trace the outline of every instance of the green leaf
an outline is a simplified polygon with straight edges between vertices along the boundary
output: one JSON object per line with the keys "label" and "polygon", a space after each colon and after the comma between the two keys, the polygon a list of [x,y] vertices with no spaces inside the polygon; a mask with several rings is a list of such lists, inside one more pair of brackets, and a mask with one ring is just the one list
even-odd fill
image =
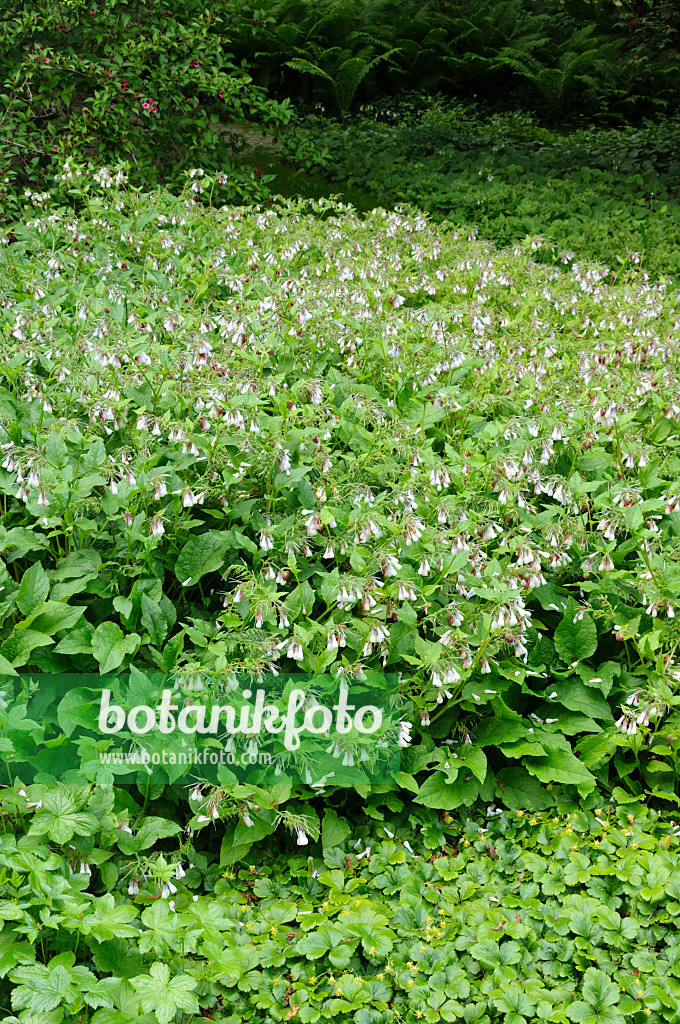
{"label": "green leaf", "polygon": [[190,538],[178,556],[175,568],[175,574],[182,586],[193,585],[205,575],[221,568],[225,560],[225,555],[228,545],[224,538],[218,533],[210,531],[197,537]]}
{"label": "green leaf", "polygon": [[452,810],[464,804],[469,806],[478,797],[480,790],[480,784],[476,778],[468,779],[466,773],[461,772],[457,778],[450,777],[448,782],[445,772],[436,771],[426,779],[420,789],[415,802],[428,807],[444,810]]}
{"label": "green leaf", "polygon": [[345,936],[343,931],[331,925],[326,924],[311,932],[298,940],[295,947],[295,951],[312,959],[318,959],[328,952],[340,946]]}
{"label": "green leaf", "polygon": [[[585,686],[580,680],[571,679],[566,681],[555,683],[554,688],[557,694],[555,700],[571,711],[579,712],[588,718],[613,721],[613,717],[609,706],[598,691],[592,687]],[[559,717],[557,712],[554,717]]]}
{"label": "green leaf", "polygon": [[77,726],[81,726],[88,729],[97,730],[98,726],[98,711],[92,689],[78,687],[68,691],[58,705],[57,716],[59,724],[67,737],[71,736]]}
{"label": "green leaf", "polygon": [[429,666],[436,664],[440,659],[445,649],[440,644],[428,641],[418,634],[415,640],[415,649],[423,664]]}
{"label": "green leaf", "polygon": [[111,672],[120,666],[127,655],[132,655],[138,648],[141,639],[137,632],[125,635],[118,624],[110,622],[104,622],[97,627],[92,637],[91,646],[92,652],[100,666],[100,673],[104,674]]}
{"label": "green leaf", "polygon": [[0,676],[5,675],[11,675],[15,676],[18,674],[15,669],[12,665],[4,656],[0,655]]}
{"label": "green leaf", "polygon": [[58,643],[55,649],[55,653],[66,655],[85,654],[92,654],[92,638],[94,634],[94,628],[87,626],[72,631]]}
{"label": "green leaf", "polygon": [[15,668],[24,665],[30,661],[31,652],[39,647],[51,645],[53,641],[51,637],[43,633],[28,629],[13,632],[0,646],[0,655],[11,663]]}
{"label": "green leaf", "polygon": [[61,469],[67,465],[68,461],[68,450],[64,439],[58,434],[54,432],[50,432],[47,441],[45,451],[45,456],[48,463],[57,469]]}
{"label": "green leaf", "polygon": [[[33,629],[51,636],[60,631],[70,629],[80,620],[84,613],[84,607],[70,606],[62,602],[52,601],[47,601],[33,611],[27,622]],[[19,623],[16,628],[23,628],[23,623]]]}
{"label": "green leaf", "polygon": [[132,984],[140,996],[141,1005],[144,1011],[153,1012],[160,1024],[167,1024],[174,1019],[178,1011],[194,1014],[198,1013],[199,1007],[198,1000],[193,993],[197,985],[197,980],[185,973],[171,978],[168,966],[160,961],[151,965],[149,977],[140,977],[132,979]]}
{"label": "green leaf", "polygon": [[568,751],[560,749],[554,749],[545,757],[536,760],[528,759],[524,762],[526,769],[544,783],[560,783],[584,787],[589,791],[595,787],[596,779],[582,763],[578,758]]}
{"label": "green leaf", "polygon": [[15,547],[19,553],[24,554],[30,551],[49,547],[50,542],[46,536],[24,527],[15,527],[4,534],[0,533],[0,551],[4,551],[11,547]]}
{"label": "green leaf", "polygon": [[469,769],[481,784],[484,782],[487,774],[487,756],[481,748],[472,746],[470,747],[464,747],[459,757],[460,765],[460,770]]}
{"label": "green leaf", "polygon": [[588,968],[585,973],[583,981],[582,993],[584,998],[596,1011],[600,1011],[606,1007],[616,1004],[619,1000],[620,990],[618,986],[612,983],[607,975],[603,972],[594,968]]}
{"label": "green leaf", "polygon": [[[20,936],[12,932],[4,932],[0,937],[0,978],[5,978],[8,972],[20,964],[27,964],[35,961],[35,951],[28,942],[22,940]],[[19,919],[23,918],[23,912],[19,913]]]}
{"label": "green leaf", "polygon": [[159,953],[166,952],[168,947],[172,948],[175,937],[179,934],[180,922],[177,914],[170,910],[166,901],[159,900],[142,912],[141,919],[147,930],[142,933],[139,942],[139,952],[143,954],[152,951]]}
{"label": "green leaf", "polygon": [[161,648],[169,629],[165,615],[158,604],[150,599],[146,594],[142,594],[141,604],[142,610],[142,625],[148,630],[151,641],[157,649]]}
{"label": "green leaf", "polygon": [[322,824],[322,844],[324,852],[337,846],[347,838],[351,833],[351,827],[345,819],[339,817],[333,809],[327,808],[324,813]]}
{"label": "green leaf", "polygon": [[285,65],[299,71],[311,74],[315,76],[323,77],[334,84],[334,78],[318,66],[303,58],[295,58],[285,62]]}
{"label": "green leaf", "polygon": [[23,575],[16,598],[18,608],[25,616],[29,616],[35,609],[45,601],[49,592],[49,581],[47,575],[40,562],[35,562]]}
{"label": "green leaf", "polygon": [[92,814],[80,811],[73,795],[66,789],[50,790],[44,797],[42,807],[33,818],[29,834],[43,835],[47,834],[54,842],[64,844],[70,841],[75,833],[80,836],[94,834],[98,829],[98,821]]}
{"label": "green leaf", "polygon": [[92,936],[98,943],[116,938],[132,938],[139,935],[138,929],[129,925],[137,916],[137,911],[130,905],[115,905],[114,895],[108,894],[95,899],[91,913],[85,915],[82,920],[82,928],[83,934]]}
{"label": "green leaf", "polygon": [[81,1002],[83,995],[93,990],[96,984],[96,977],[84,966],[72,967],[72,954],[63,954],[52,959],[48,965],[38,964],[17,968],[11,976],[12,980],[20,983],[12,992],[12,1005],[14,1009],[26,1009],[27,1015],[22,1014],[22,1021],[38,1024],[57,1024],[62,1018],[62,1013],[55,1017],[50,1012],[65,1004]]}
{"label": "green leaf", "polygon": [[565,663],[572,665],[591,656],[596,650],[598,641],[595,623],[589,615],[578,610],[574,600],[570,599],[567,604],[563,619],[555,630],[554,639],[555,650]]}
{"label": "green leaf", "polygon": [[510,809],[541,810],[545,809],[554,803],[554,798],[538,780],[530,775],[524,767],[515,766],[504,768],[497,772],[496,778],[497,794]]}
{"label": "green leaf", "polygon": [[492,999],[495,1007],[505,1014],[504,1020],[505,1024],[525,1024],[527,1018],[533,1015],[535,1006],[534,1002],[523,992],[516,988],[510,988],[499,997]]}
{"label": "green leaf", "polygon": [[121,831],[116,836],[117,843],[122,853],[130,855],[149,848],[155,844],[159,839],[174,836],[183,831],[181,826],[165,818],[149,816],[143,819],[140,829],[134,835]]}

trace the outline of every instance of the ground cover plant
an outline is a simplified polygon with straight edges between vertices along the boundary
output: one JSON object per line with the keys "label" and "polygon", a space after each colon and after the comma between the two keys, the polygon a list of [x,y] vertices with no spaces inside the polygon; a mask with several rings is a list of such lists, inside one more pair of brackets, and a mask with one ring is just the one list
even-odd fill
{"label": "ground cover plant", "polygon": [[[410,202],[440,220],[447,219],[504,247],[524,242],[526,238],[540,233],[560,251],[573,253],[580,259],[603,261],[616,271],[631,258],[657,277],[680,277],[676,238],[680,168],[677,160],[678,120],[672,117],[615,130],[594,125],[547,127],[523,110],[499,111],[493,105],[469,104],[413,93],[363,106],[356,114],[341,120],[320,112],[293,121],[284,132],[284,148],[290,162],[306,168],[299,176],[297,188],[305,195],[305,179],[310,166],[330,178],[328,191],[354,190],[361,202],[361,189],[373,197],[372,205],[391,207],[396,203]],[[281,176],[281,186],[288,187],[286,176]]]}
{"label": "ground cover plant", "polygon": [[61,814],[62,837],[48,836],[43,825],[47,806],[23,810],[26,832],[17,819],[15,836],[2,837],[2,990],[6,1021],[16,1022],[90,1021],[94,1024],[167,1024],[171,1021],[338,1021],[371,1024],[456,1021],[474,1024],[537,1022],[676,1022],[680,1016],[677,832],[643,807],[536,814],[490,812],[485,824],[459,821],[433,826],[446,832],[446,844],[422,843],[424,816],[388,811],[382,824],[367,818],[357,827],[337,814],[322,844],[293,852],[272,847],[234,867],[219,865],[219,846],[197,849],[187,837],[152,851],[120,828],[100,790],[90,794],[88,836],[68,842],[66,813]]}
{"label": "ground cover plant", "polygon": [[[672,293],[636,274],[612,287],[604,266],[541,267],[522,248],[498,254],[489,244],[430,227],[421,214],[375,212],[365,219],[330,205],[255,212],[208,206],[211,178],[193,170],[181,200],[163,192],[143,198],[123,187],[121,170],[87,175],[67,166],[60,185],[83,205],[79,215],[35,197],[35,215],[14,226],[3,247],[3,517],[2,669],[108,673],[129,666],[178,670],[178,684],[190,694],[195,672],[295,670],[355,677],[365,669],[402,673],[422,734],[401,781],[422,803],[447,809],[482,798],[547,800],[540,783],[565,783],[585,793],[623,778],[632,795],[649,786],[672,801],[677,778],[675,707],[678,496],[677,316]],[[454,743],[457,759],[433,740]],[[435,763],[422,785],[412,779]]]}
{"label": "ground cover plant", "polygon": [[[677,1019],[675,899],[678,762],[679,439],[677,302],[675,291],[634,268],[624,271],[565,257],[555,268],[540,237],[506,251],[409,209],[358,214],[331,201],[253,209],[217,205],[214,175],[191,168],[182,195],[131,189],[124,165],[94,169],[66,162],[51,193],[27,193],[25,216],[4,231],[0,253],[1,630],[3,801],[3,1012],[26,1024],[141,1021],[343,1019],[363,1024],[418,1020],[607,1022]],[[296,784],[265,778],[178,786],[172,775],[101,763],[112,741],[93,728],[86,678],[126,674],[139,703],[150,703],[157,671],[166,673],[178,705],[275,671],[305,673],[311,699],[325,678],[338,687],[377,672],[399,674],[404,701],[392,740],[401,752],[400,771],[381,785],[342,785],[342,771],[362,771],[359,743],[328,752],[330,770]],[[51,707],[50,682],[71,671],[84,680]]]}

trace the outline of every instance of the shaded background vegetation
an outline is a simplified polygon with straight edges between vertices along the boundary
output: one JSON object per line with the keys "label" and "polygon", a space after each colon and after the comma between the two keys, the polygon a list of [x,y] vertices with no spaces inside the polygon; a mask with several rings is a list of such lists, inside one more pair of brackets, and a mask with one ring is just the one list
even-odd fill
{"label": "shaded background vegetation", "polygon": [[478,231],[503,246],[540,234],[559,260],[565,252],[617,266],[639,263],[655,277],[680,275],[680,259],[676,252],[679,180],[677,99],[680,89],[680,5],[649,0],[488,0],[409,0],[395,5],[391,0],[224,0],[205,7],[205,0],[51,0],[40,6],[20,0],[0,0],[0,197],[6,221],[22,206],[24,189],[48,189],[65,161],[90,161],[97,166],[124,161],[134,185],[178,187],[191,166],[226,172],[216,198],[230,202],[271,202],[271,195],[338,196],[362,209],[406,203]]}

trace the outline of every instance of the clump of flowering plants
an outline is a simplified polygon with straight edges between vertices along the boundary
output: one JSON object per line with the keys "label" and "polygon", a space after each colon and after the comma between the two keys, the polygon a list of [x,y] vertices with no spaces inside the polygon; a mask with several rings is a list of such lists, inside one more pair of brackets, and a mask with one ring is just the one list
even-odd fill
{"label": "clump of flowering plants", "polygon": [[413,737],[403,731],[402,795],[443,811],[480,800],[542,808],[564,787],[587,796],[598,784],[675,801],[680,730],[675,656],[680,582],[678,319],[674,295],[644,277],[610,288],[606,267],[577,264],[556,271],[531,262],[531,248],[502,251],[407,211],[374,211],[363,219],[339,203],[287,204],[276,210],[213,207],[213,176],[192,170],[182,197],[130,192],[119,167],[94,174],[72,164],[61,173],[77,182],[79,214],[40,196],[1,248],[0,487],[3,497],[0,667],[2,671],[85,672],[154,667],[200,681],[201,673],[294,671],[356,679],[367,671],[399,672],[413,711]]}

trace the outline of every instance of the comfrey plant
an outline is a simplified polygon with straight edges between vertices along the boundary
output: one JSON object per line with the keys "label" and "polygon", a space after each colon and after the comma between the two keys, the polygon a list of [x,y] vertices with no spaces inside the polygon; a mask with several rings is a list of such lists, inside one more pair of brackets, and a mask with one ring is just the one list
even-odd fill
{"label": "comfrey plant", "polygon": [[[117,169],[94,176],[72,163],[81,212],[42,200],[2,243],[0,313],[3,328],[0,409],[4,501],[0,665],[4,673],[183,669],[200,683],[202,672],[348,674],[402,672],[402,689],[413,704],[412,731],[404,725],[400,784],[420,805],[447,810],[475,802],[546,806],[566,786],[587,795],[599,782],[672,800],[677,778],[676,686],[665,661],[677,642],[679,422],[677,359],[680,326],[673,293],[640,277],[612,288],[607,267],[574,263],[562,271],[540,267],[522,247],[504,252],[405,210],[375,211],[363,219],[339,203],[283,204],[277,209],[214,208],[214,175],[194,173],[179,200],[162,192],[140,198]],[[616,727],[617,709],[632,692],[647,692],[636,715],[650,744]]]}

